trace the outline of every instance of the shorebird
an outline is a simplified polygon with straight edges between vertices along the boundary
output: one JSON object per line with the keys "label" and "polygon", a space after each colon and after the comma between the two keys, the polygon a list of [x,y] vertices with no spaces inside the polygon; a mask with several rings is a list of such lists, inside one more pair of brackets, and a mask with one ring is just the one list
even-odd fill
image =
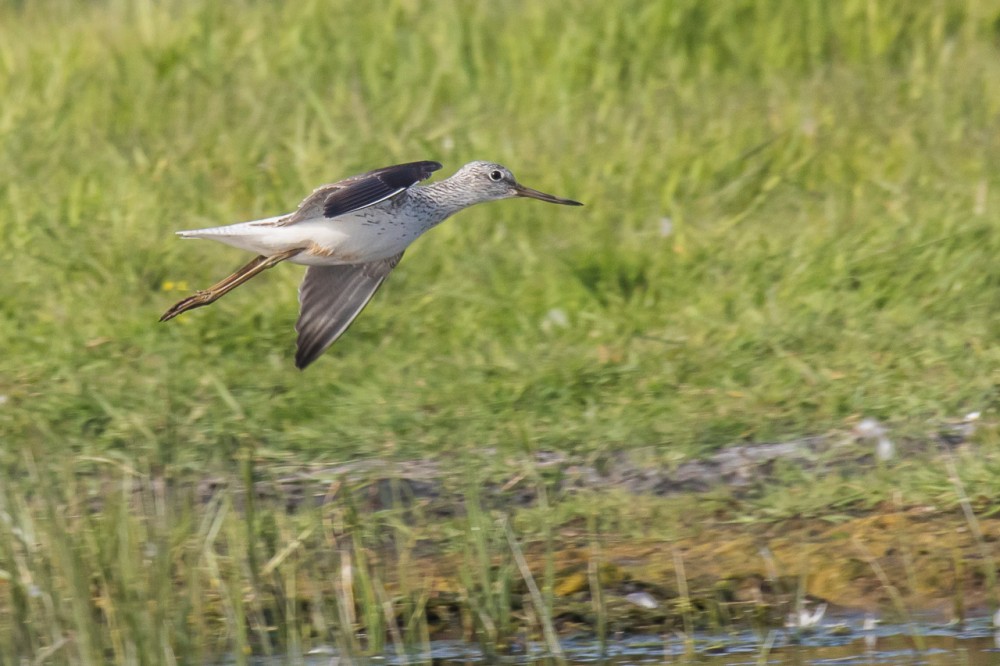
{"label": "shorebird", "polygon": [[374,295],[411,243],[452,215],[474,204],[516,197],[531,198],[555,204],[581,206],[579,202],[550,195],[521,185],[506,167],[492,162],[476,161],[467,164],[449,178],[425,186],[417,185],[443,166],[435,161],[420,161],[382,168],[316,188],[291,214],[215,227],[176,232],[183,238],[205,238],[258,254],[246,265],[214,285],[179,301],[159,319],[165,322],[186,311],[209,304],[264,271],[284,261],[308,266],[299,290],[300,313],[295,327],[298,335],[295,363],[300,370],[308,366],[342,335]]}

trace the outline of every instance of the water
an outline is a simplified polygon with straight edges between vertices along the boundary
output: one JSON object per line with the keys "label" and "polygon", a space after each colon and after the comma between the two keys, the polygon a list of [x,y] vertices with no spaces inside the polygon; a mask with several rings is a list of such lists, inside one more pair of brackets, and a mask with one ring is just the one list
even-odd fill
{"label": "water", "polygon": [[[926,622],[910,625],[879,625],[866,630],[863,616],[834,619],[808,632],[778,628],[762,636],[748,631],[718,635],[696,634],[691,647],[680,637],[620,637],[609,642],[604,656],[593,637],[564,638],[562,645],[568,664],[604,664],[616,666],[635,664],[704,664],[714,666],[758,665],[781,666],[864,666],[868,665],[973,666],[1000,665],[1000,637],[989,618],[972,620],[962,625],[943,625]],[[459,641],[436,641],[431,644],[430,653],[414,654],[405,660],[394,654],[381,658],[338,660],[333,650],[312,654],[303,661],[311,666],[356,664],[396,666],[432,662],[437,666],[497,663],[514,666],[551,663],[542,643],[526,643],[517,653],[492,662],[486,659],[477,646]],[[263,660],[256,662],[262,666],[275,666],[284,660]]]}

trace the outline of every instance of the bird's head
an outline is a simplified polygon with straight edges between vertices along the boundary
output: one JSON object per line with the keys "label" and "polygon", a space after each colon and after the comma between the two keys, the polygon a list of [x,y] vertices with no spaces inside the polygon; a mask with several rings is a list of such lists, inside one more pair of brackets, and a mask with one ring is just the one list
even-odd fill
{"label": "bird's head", "polygon": [[452,178],[476,194],[481,201],[496,200],[519,197],[536,199],[545,202],[563,205],[582,206],[580,202],[558,197],[529,188],[518,183],[510,170],[500,164],[484,161],[475,161],[464,165]]}

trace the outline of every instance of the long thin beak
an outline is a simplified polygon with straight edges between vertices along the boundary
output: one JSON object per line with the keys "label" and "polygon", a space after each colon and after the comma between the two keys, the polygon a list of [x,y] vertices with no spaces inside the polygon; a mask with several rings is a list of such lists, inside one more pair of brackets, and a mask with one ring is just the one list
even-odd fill
{"label": "long thin beak", "polygon": [[542,201],[555,204],[577,206],[582,206],[582,203],[572,200],[561,198],[532,189],[519,184],[514,187],[516,196],[536,199]]}

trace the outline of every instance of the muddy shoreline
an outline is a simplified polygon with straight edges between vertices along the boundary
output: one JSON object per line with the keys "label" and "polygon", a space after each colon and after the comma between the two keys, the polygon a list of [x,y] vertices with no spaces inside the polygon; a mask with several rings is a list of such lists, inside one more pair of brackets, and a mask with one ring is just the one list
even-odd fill
{"label": "muddy shoreline", "polygon": [[[603,612],[610,632],[645,633],[686,626],[709,627],[733,623],[784,624],[807,607],[852,610],[902,622],[910,612],[929,612],[946,622],[989,610],[996,602],[996,549],[1000,520],[985,516],[973,530],[961,510],[887,502],[869,511],[838,510],[827,516],[742,521],[730,516],[695,515],[670,539],[603,533],[596,537],[581,523],[560,525],[547,545],[535,536],[525,539],[524,552],[534,574],[540,580],[547,568],[552,574],[552,616],[560,632],[594,631]],[[612,455],[600,460],[575,460],[564,454],[547,452],[522,461],[502,461],[510,469],[498,479],[484,484],[478,495],[486,510],[505,517],[523,509],[538,509],[540,488],[545,487],[545,502],[554,503],[575,492],[614,492],[664,498],[717,491],[722,486],[733,498],[769,482],[777,467],[845,474],[883,464],[891,471],[892,461],[879,461],[872,441],[854,431],[779,443],[733,446],[705,459],[672,465],[649,464],[656,456],[642,452]],[[347,491],[360,513],[418,507],[422,520],[445,521],[463,517],[466,487],[443,461],[388,462],[374,459],[296,469],[256,466],[255,502],[292,512],[341,500]],[[454,576],[462,564],[460,555],[429,538],[415,543],[410,564],[418,570],[427,589],[426,613],[436,635],[447,638],[461,632],[462,585]],[[962,422],[945,426],[928,437],[899,440],[895,446],[932,464],[966,445],[971,430]],[[223,477],[199,480],[196,493],[205,503],[230,485]],[[513,592],[513,613],[529,613],[523,582]],[[369,555],[389,572],[395,568],[391,549]],[[389,579],[387,590],[399,591],[399,581]],[[595,588],[600,587],[602,608],[595,606]]]}

